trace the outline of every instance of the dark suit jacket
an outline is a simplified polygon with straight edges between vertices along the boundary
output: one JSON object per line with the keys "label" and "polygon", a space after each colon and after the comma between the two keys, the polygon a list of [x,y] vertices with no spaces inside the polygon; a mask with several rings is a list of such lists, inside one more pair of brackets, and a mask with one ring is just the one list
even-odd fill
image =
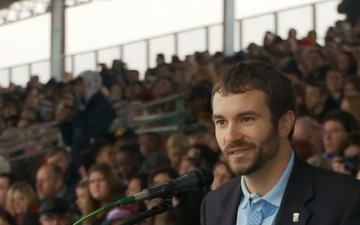
{"label": "dark suit jacket", "polygon": [[[336,173],[312,166],[295,156],[294,166],[288,181],[279,210],[276,217],[276,225],[360,225],[360,182],[347,175],[337,174]],[[236,225],[237,215],[237,211],[242,194],[240,181],[240,177],[237,177],[213,191],[208,193],[204,199],[202,204],[201,215],[201,225]],[[293,222],[293,213],[299,213],[299,222]]]}

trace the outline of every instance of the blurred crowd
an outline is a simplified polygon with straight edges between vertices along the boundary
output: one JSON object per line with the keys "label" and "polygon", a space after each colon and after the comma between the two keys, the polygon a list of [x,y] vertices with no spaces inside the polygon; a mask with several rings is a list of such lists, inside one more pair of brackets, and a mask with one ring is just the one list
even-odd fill
{"label": "blurred crowd", "polygon": [[[208,188],[181,193],[172,199],[173,209],[140,223],[148,225],[200,225],[200,207],[203,196],[234,177],[223,158],[215,137],[211,108],[212,87],[219,75],[238,62],[246,60],[260,60],[274,65],[291,79],[297,95],[298,115],[291,144],[294,151],[311,164],[351,176],[360,179],[360,135],[359,131],[360,111],[360,20],[353,23],[339,21],[327,30],[323,44],[319,44],[316,32],[311,30],[305,37],[298,37],[296,29],[290,29],[287,37],[281,37],[271,32],[265,32],[262,46],[252,43],[243,51],[238,52],[228,58],[221,53],[197,52],[182,59],[174,55],[169,63],[163,54],[157,54],[156,67],[148,69],[142,81],[137,70],[128,69],[125,63],[120,60],[114,60],[111,66],[100,64],[100,71],[85,71],[73,78],[69,73],[63,81],[50,80],[47,84],[40,84],[38,76],[32,76],[26,87],[20,87],[13,84],[0,89],[0,132],[2,137],[38,124],[57,120],[62,142],[51,143],[57,146],[40,157],[30,157],[25,161],[9,162],[14,153],[7,152],[6,145],[1,145],[0,170],[0,220],[12,225],[37,224],[45,225],[54,224],[67,225],[109,203],[140,192],[147,187],[164,183],[198,168],[207,167],[214,172],[214,183]],[[133,106],[182,92],[185,100],[185,131],[176,133],[136,132],[138,128],[121,126],[110,132],[109,128],[116,115],[115,104],[127,102],[127,106]],[[98,213],[81,224],[120,224],[127,219],[159,204],[162,199],[153,199],[126,206],[122,206]],[[157,115],[174,111],[175,107],[173,101],[133,112],[131,116]],[[40,151],[44,146],[23,147],[16,155],[21,155]],[[24,170],[21,165],[30,162],[34,171],[26,171],[29,177],[19,176]],[[170,118],[145,127],[174,124]],[[48,139],[50,130],[40,129],[33,131]]]}

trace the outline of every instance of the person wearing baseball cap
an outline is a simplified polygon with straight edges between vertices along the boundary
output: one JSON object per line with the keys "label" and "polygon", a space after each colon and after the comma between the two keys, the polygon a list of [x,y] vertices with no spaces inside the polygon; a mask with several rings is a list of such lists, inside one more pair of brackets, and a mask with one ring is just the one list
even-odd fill
{"label": "person wearing baseball cap", "polygon": [[72,214],[70,204],[65,200],[61,198],[51,198],[43,201],[39,209],[40,219],[40,221],[41,225],[72,225],[74,221],[74,215]]}

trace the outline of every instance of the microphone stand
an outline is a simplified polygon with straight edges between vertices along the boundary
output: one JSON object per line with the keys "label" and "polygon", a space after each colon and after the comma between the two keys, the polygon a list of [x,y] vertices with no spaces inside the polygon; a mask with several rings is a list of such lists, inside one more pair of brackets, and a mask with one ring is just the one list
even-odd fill
{"label": "microphone stand", "polygon": [[168,196],[162,198],[161,202],[150,209],[135,216],[129,218],[124,222],[120,224],[122,225],[132,225],[144,220],[148,218],[157,214],[160,214],[172,208],[172,197]]}

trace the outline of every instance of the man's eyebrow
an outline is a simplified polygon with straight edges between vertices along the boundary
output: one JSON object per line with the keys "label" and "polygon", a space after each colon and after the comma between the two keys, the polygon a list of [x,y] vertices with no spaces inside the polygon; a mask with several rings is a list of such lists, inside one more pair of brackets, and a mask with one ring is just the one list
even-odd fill
{"label": "man's eyebrow", "polygon": [[213,114],[212,116],[212,120],[218,119],[222,119],[225,118],[221,115]]}
{"label": "man's eyebrow", "polygon": [[255,116],[257,117],[261,116],[261,114],[252,110],[247,110],[249,111],[245,111],[237,114],[237,117],[251,116]]}
{"label": "man's eyebrow", "polygon": [[[247,110],[249,111],[245,111],[237,114],[237,117],[251,116],[260,117],[261,115],[261,114],[252,110]],[[212,115],[212,120],[219,119],[223,119],[225,118],[221,115],[215,114]]]}

